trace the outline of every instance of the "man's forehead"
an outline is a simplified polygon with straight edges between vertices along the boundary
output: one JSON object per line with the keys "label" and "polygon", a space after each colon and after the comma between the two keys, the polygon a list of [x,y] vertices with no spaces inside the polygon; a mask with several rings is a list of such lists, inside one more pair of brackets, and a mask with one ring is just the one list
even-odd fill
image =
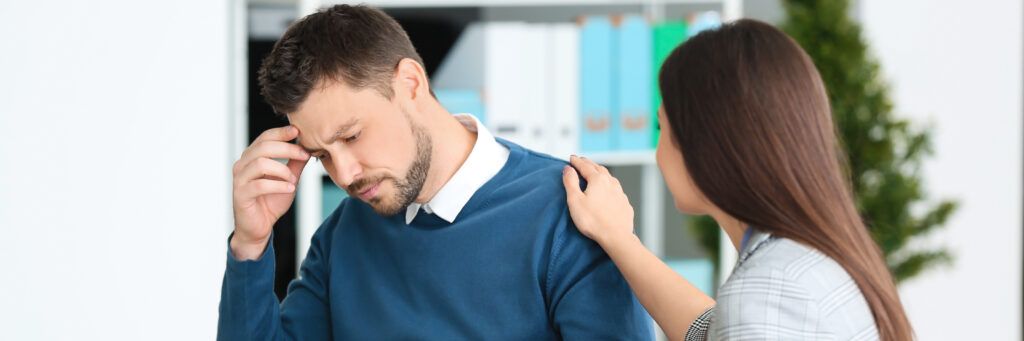
{"label": "man's forehead", "polygon": [[[326,133],[325,144],[329,144],[349,132],[353,127],[359,123],[359,117],[350,117],[339,123],[320,123],[321,125],[325,124],[329,125],[331,130]],[[299,130],[298,136],[296,139],[296,144],[308,151],[317,151],[319,149],[303,144],[304,136],[309,140],[314,140],[315,131],[304,130],[296,125]],[[318,129],[315,126],[306,129]]]}

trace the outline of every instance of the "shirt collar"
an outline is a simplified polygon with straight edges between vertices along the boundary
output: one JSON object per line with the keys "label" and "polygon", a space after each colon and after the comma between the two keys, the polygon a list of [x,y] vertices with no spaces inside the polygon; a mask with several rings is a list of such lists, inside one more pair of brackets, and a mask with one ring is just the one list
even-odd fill
{"label": "shirt collar", "polygon": [[744,232],[741,241],[740,246],[740,250],[741,250],[745,249],[748,242],[754,231],[754,229],[750,227],[747,227]]}
{"label": "shirt collar", "polygon": [[748,258],[765,242],[771,237],[770,233],[759,230],[748,226],[749,236],[744,238],[746,242],[742,246],[738,256],[736,268]]}
{"label": "shirt collar", "polygon": [[498,142],[488,130],[473,116],[466,114],[455,114],[454,117],[469,131],[476,132],[476,140],[470,154],[462,165],[455,173],[427,203],[413,203],[408,206],[405,217],[406,224],[411,223],[422,207],[427,214],[434,214],[451,224],[474,194],[488,181],[501,170],[509,157],[510,151]]}

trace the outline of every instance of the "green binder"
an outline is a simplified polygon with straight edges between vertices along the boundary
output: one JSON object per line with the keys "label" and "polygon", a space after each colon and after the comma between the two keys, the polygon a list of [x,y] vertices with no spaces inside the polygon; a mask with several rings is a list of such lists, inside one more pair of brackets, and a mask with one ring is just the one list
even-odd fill
{"label": "green binder", "polygon": [[[657,112],[661,104],[661,96],[658,81],[661,67],[664,61],[673,50],[687,38],[687,26],[685,21],[670,21],[657,24],[653,27],[653,51],[652,55],[654,59],[652,65],[653,69],[652,74],[652,115],[652,122],[657,122]],[[652,124],[652,147],[656,147],[660,132],[656,124]]]}

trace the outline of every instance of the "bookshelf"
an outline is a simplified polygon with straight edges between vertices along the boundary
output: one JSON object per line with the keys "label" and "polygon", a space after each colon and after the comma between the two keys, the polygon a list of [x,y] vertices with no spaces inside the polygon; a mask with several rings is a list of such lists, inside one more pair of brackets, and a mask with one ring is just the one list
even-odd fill
{"label": "bookshelf", "polygon": [[[623,7],[639,10],[656,20],[664,18],[665,14],[675,7],[695,5],[720,11],[724,22],[740,19],[743,0],[522,0],[372,0],[364,3],[383,8],[420,8],[477,7],[489,13],[485,17],[507,18],[511,15],[515,19],[530,21],[534,18],[515,18],[514,15],[530,15],[523,10],[533,8],[539,11],[575,11],[579,14],[618,10]],[[297,209],[297,236],[300,263],[314,230],[319,227],[323,215],[321,202],[324,173],[320,164],[310,164],[300,182]],[[634,152],[609,152],[590,155],[584,155],[606,166],[639,166],[641,170],[640,200],[644,203],[659,203],[665,200],[666,191],[652,151]],[[659,204],[644,204],[637,208],[637,215],[641,222],[637,227],[638,233],[647,247],[657,255],[664,257],[664,206]],[[736,258],[736,252],[723,232],[719,258],[721,263],[718,279],[723,280],[728,277]],[[297,3],[299,16],[311,13],[321,7],[341,3],[337,1],[302,0]],[[503,15],[502,11],[512,12]]]}

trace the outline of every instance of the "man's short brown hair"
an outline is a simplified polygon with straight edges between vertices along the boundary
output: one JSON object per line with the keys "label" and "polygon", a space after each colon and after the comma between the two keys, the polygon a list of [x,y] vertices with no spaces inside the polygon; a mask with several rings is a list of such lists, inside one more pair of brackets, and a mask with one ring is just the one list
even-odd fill
{"label": "man's short brown hair", "polygon": [[366,6],[335,5],[312,14],[292,24],[263,62],[258,74],[261,95],[280,115],[294,112],[307,97],[314,86],[324,81],[341,81],[355,89],[373,88],[389,100],[395,95],[390,83],[397,65],[403,58],[410,58],[423,65],[422,59],[416,51],[403,28],[391,17],[378,9]]}

